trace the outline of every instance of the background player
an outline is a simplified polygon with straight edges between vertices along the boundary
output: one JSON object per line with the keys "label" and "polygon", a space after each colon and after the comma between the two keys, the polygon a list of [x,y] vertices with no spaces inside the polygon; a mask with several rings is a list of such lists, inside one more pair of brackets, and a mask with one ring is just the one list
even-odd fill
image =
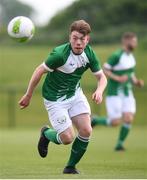
{"label": "background player", "polygon": [[[92,132],[90,114],[90,108],[87,100],[83,93],[79,82],[84,72],[85,72],[89,67],[94,74],[99,82],[98,86],[92,97],[98,104],[102,102],[102,95],[107,83],[106,78],[100,66],[99,61],[91,48],[88,44],[89,40],[89,34],[91,30],[90,25],[83,20],[79,20],[72,23],[70,30],[70,42],[57,47],[52,51],[45,62],[37,67],[33,74],[28,86],[27,92],[24,95],[19,102],[21,108],[25,108],[29,105],[33,92],[35,88],[39,82],[43,74],[47,74],[46,78],[43,85],[42,92],[45,106],[49,116],[49,119],[53,128],[53,129],[46,126],[41,129],[41,134],[38,145],[38,150],[41,157],[46,157],[48,152],[48,145],[50,141],[57,144],[70,144],[74,140],[72,147],[71,154],[68,162],[66,167],[64,168],[63,173],[70,173],[75,174],[79,173],[75,167],[80,160],[86,151],[91,133]],[[72,126],[72,122],[74,124],[78,132],[78,136],[74,139],[74,131]]]}
{"label": "background player", "polygon": [[99,125],[109,125],[116,126],[120,124],[122,118],[122,122],[123,121],[118,140],[115,150],[124,150],[123,144],[130,130],[136,110],[136,103],[133,94],[132,89],[132,85],[135,85],[141,88],[144,84],[143,80],[137,79],[135,75],[134,70],[136,64],[135,59],[132,53],[135,48],[136,48],[137,44],[137,38],[135,34],[131,32],[127,32],[123,35],[122,40],[122,49],[118,50],[111,55],[108,60],[104,65],[104,70],[105,74],[109,77],[108,84],[106,102],[106,106],[108,117],[96,117],[96,116],[92,118],[92,126]]}

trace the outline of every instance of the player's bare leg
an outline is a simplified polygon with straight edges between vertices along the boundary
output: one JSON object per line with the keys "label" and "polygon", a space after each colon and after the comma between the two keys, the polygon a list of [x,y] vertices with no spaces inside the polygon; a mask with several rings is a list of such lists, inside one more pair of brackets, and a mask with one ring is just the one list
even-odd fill
{"label": "player's bare leg", "polygon": [[116,118],[118,119],[114,119],[112,120],[110,125],[114,127],[118,126],[119,124],[120,126],[121,120],[120,118]]}
{"label": "player's bare leg", "polygon": [[73,143],[70,157],[66,167],[64,168],[63,173],[68,174],[77,174],[79,173],[76,168],[76,165],[80,160],[86,151],[87,147],[89,143],[89,139],[92,132],[92,130],[90,116],[89,114],[82,114],[77,116],[76,116],[72,118],[72,122],[73,122],[78,131],[78,135],[75,139]]}

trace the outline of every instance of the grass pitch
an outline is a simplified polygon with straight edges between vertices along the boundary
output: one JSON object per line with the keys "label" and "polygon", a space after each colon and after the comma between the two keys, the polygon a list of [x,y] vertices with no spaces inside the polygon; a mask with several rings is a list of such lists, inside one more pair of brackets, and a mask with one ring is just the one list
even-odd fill
{"label": "grass pitch", "polygon": [[[127,151],[123,153],[117,153],[113,150],[118,136],[119,128],[113,129],[112,128],[98,127],[94,129],[92,138],[87,151],[85,155],[77,167],[81,171],[81,175],[63,175],[62,171],[69,157],[71,146],[67,146],[50,144],[48,157],[44,159],[40,158],[37,151],[37,144],[39,133],[39,129],[44,123],[48,123],[47,113],[46,112],[43,105],[41,95],[41,82],[38,88],[39,93],[34,94],[30,107],[22,111],[18,107],[17,103],[25,91],[32,72],[38,64],[42,63],[52,48],[44,47],[24,47],[19,45],[14,47],[6,47],[0,46],[0,128],[0,178],[30,179],[57,178],[80,178],[86,179],[95,178],[147,178],[147,136],[146,123],[147,115],[146,111],[147,103],[146,98],[147,100],[146,86],[143,90],[135,89],[135,94],[137,101],[137,113],[135,117],[135,125],[126,142]],[[104,103],[99,107],[91,101],[91,96],[96,86],[96,81],[90,71],[87,71],[84,76],[82,82],[83,89],[88,99],[91,106],[92,112],[102,116],[106,115],[104,107]],[[138,49],[134,52],[137,59],[137,75],[145,80],[145,85],[147,80],[146,59],[147,53],[145,49]],[[118,46],[108,45],[110,46],[95,46],[94,49],[104,64],[107,58]],[[15,116],[16,129],[6,129],[10,121],[9,106],[11,105],[9,101],[12,97],[10,95],[11,87],[17,95],[14,96]],[[22,127],[25,129],[20,129]]]}
{"label": "grass pitch", "polygon": [[[4,127],[9,126],[12,115],[10,114],[14,108],[16,126],[23,127],[37,127],[41,126],[44,121],[48,122],[47,114],[42,101],[41,94],[41,89],[45,76],[42,79],[35,91],[30,105],[26,110],[20,110],[17,103],[25,92],[30,78],[35,68],[45,60],[52,48],[47,46],[24,46],[19,44],[15,44],[18,45],[13,47],[11,46],[0,46],[0,116],[1,114],[0,123],[0,127]],[[147,52],[145,49],[138,48],[135,52],[135,56],[137,60],[137,64],[136,73],[138,77],[142,78],[145,82],[145,86],[143,89],[135,88],[134,90],[137,103],[137,113],[135,117],[135,125],[146,125],[147,113],[146,114],[147,101],[144,100],[147,99],[147,84],[146,86],[147,78],[146,62]],[[88,99],[93,113],[98,115],[105,116],[106,114],[104,102],[99,106],[93,102],[91,97],[96,88],[97,84],[96,79],[90,71],[89,69],[84,75],[81,82],[83,90]],[[116,45],[104,45],[100,46],[93,46],[96,53],[101,60],[101,65],[105,62],[112,52],[116,50],[120,46]],[[11,105],[12,109],[10,109]]]}
{"label": "grass pitch", "polygon": [[114,152],[114,148],[119,130],[119,128],[114,128],[98,127],[93,130],[93,134],[89,145],[88,150],[83,158],[77,167],[81,171],[81,175],[63,175],[62,171],[68,159],[70,151],[71,146],[55,145],[51,143],[49,149],[48,157],[44,159],[40,158],[37,151],[37,143],[39,135],[39,129],[15,129],[11,130],[7,129],[1,129],[0,134],[0,178],[7,178],[25,179],[29,178],[33,179],[54,178],[82,178],[86,179],[97,178],[147,178],[147,154],[146,131],[145,127],[133,127],[132,131],[129,136],[126,143],[127,152]]}

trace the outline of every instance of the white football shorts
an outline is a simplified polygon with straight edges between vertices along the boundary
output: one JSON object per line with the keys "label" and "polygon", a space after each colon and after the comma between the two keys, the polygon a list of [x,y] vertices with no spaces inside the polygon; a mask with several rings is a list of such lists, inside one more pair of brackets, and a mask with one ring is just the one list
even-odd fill
{"label": "white football shorts", "polygon": [[130,112],[134,114],[135,114],[136,110],[136,102],[132,92],[130,92],[128,96],[126,96],[122,93],[118,94],[120,95],[114,96],[107,96],[106,99],[106,106],[108,118],[110,122],[114,119],[117,119],[122,117],[123,113]]}
{"label": "white football shorts", "polygon": [[87,99],[83,93],[83,91],[79,88],[76,92],[74,96],[70,98],[63,101],[51,101],[44,99],[44,104],[47,111],[48,112],[49,120],[53,128],[60,134],[72,125],[72,121],[71,118],[78,115],[85,113],[91,114],[91,112],[89,104],[87,100]]}

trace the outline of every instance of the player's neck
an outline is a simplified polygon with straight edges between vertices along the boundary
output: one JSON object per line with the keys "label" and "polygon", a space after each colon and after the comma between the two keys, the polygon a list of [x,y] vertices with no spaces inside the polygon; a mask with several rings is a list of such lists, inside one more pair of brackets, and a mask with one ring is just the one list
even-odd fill
{"label": "player's neck", "polygon": [[122,49],[128,54],[132,53],[132,51],[125,46],[122,46]]}

